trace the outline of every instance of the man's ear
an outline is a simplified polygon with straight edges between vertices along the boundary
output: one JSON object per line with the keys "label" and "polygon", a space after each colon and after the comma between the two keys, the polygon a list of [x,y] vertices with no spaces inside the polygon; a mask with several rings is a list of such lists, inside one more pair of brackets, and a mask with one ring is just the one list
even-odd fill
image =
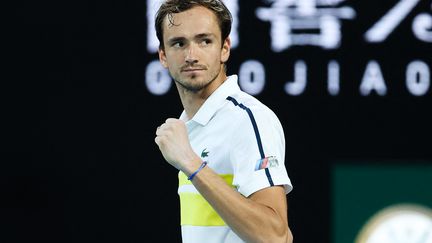
{"label": "man's ear", "polygon": [[224,63],[228,61],[230,54],[231,42],[230,37],[227,37],[224,41],[223,46],[222,44],[221,55],[221,63]]}
{"label": "man's ear", "polygon": [[164,68],[168,68],[168,65],[167,64],[165,52],[163,47],[161,47],[158,49],[158,53],[160,62]]}

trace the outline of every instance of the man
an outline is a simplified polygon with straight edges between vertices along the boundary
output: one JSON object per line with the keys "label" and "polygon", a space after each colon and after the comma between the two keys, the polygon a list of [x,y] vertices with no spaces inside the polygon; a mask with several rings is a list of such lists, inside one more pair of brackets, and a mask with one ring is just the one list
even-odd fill
{"label": "man", "polygon": [[225,5],[219,0],[168,0],[162,4],[157,14],[155,24],[157,35],[160,42],[159,55],[161,64],[168,70],[175,82],[184,110],[179,119],[171,118],[157,128],[155,141],[166,161],[179,170],[179,189],[181,214],[182,238],[184,243],[283,242],[292,242],[292,235],[288,225],[286,194],[293,189],[284,165],[285,143],[282,127],[276,115],[267,107],[253,97],[240,90],[235,75],[227,77],[225,66],[230,54],[230,43],[231,15]]}

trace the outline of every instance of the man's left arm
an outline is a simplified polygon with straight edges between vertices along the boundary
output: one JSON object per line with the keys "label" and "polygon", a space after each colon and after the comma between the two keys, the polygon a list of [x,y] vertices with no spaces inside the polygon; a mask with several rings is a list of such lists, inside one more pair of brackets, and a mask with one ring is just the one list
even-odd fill
{"label": "man's left arm", "polygon": [[292,235],[288,225],[287,212],[287,201],[284,186],[273,186],[262,189],[252,194],[247,198],[227,185],[225,181],[210,168],[205,167],[194,177],[193,182],[194,186],[238,236],[247,242],[292,242]]}

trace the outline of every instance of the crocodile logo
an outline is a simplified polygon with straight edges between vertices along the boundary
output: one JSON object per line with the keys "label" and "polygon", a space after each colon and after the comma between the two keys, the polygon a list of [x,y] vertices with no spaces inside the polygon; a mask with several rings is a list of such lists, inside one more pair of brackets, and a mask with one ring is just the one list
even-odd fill
{"label": "crocodile logo", "polygon": [[208,149],[206,147],[201,153],[201,157],[203,158],[208,157],[209,151],[205,151]]}

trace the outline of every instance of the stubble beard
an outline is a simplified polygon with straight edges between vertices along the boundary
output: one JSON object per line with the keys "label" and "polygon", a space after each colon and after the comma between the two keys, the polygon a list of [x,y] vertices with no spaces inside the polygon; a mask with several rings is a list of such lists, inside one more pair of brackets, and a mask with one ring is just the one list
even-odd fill
{"label": "stubble beard", "polygon": [[211,75],[209,79],[201,82],[196,82],[196,80],[194,80],[198,77],[194,75],[189,78],[189,80],[184,80],[179,78],[175,78],[173,77],[175,76],[171,75],[176,83],[182,87],[185,90],[189,92],[196,93],[206,88],[207,87],[218,77],[220,70],[217,72],[209,74]]}

